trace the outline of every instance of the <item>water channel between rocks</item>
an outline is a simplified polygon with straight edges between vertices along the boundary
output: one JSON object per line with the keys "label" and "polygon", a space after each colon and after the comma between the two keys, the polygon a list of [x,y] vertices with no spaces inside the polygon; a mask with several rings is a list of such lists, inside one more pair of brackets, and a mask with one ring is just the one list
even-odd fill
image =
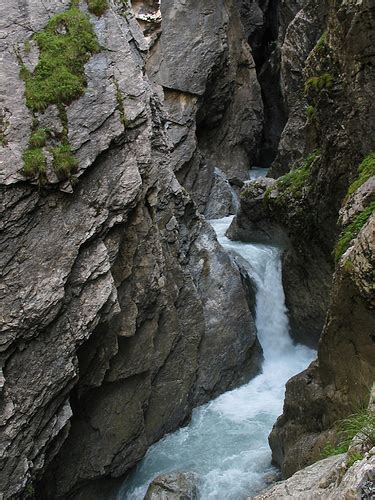
{"label": "water channel between rocks", "polygon": [[247,261],[251,269],[251,275],[257,286],[256,301],[256,324],[259,338],[264,354],[262,373],[240,388],[226,393],[205,405],[194,410],[190,424],[167,436],[150,448],[145,457],[121,488],[116,500],[142,500],[151,481],[160,474],[176,471],[190,471],[198,473],[201,479],[199,496],[203,500],[239,500],[257,492],[266,485],[266,479],[274,470],[271,464],[271,452],[268,445],[268,436],[275,421],[282,411],[286,382],[290,377],[306,368],[315,356],[315,351],[293,343],[289,334],[289,326],[281,273],[281,249],[268,245],[233,242],[225,237],[225,231],[229,227],[232,217],[211,221],[222,247],[238,254]]}

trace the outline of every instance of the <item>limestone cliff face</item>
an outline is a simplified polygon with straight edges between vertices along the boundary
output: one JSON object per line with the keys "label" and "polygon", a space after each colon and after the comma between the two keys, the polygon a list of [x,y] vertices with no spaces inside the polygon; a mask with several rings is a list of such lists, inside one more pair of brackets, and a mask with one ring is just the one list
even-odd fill
{"label": "limestone cliff face", "polygon": [[[215,61],[197,66],[195,88],[182,84],[187,66],[176,77],[168,66],[168,53],[174,52],[167,25],[174,18],[184,20],[184,7],[163,1],[164,31],[159,43],[160,17],[156,3],[134,2],[134,14],[127,3],[112,0],[101,14],[88,12],[86,2],[52,1],[45,3],[33,1],[1,3],[3,67],[1,71],[1,88],[5,97],[1,117],[1,313],[1,460],[0,489],[5,499],[17,497],[38,480],[38,498],[78,498],[83,485],[104,478],[120,476],[141,458],[151,443],[185,422],[194,406],[249,378],[259,369],[260,351],[239,270],[218,245],[213,232],[175,176],[197,153],[196,120],[209,119],[213,92],[208,82],[229,57],[227,35],[236,38],[235,28],[210,9],[195,11],[197,23],[210,22],[214,30]],[[72,86],[61,90],[63,96],[78,82],[86,88],[54,105],[55,94],[43,94],[47,106],[36,100],[35,85],[49,35],[63,45],[78,21],[86,28],[93,53],[79,52],[86,62],[83,75],[68,60],[67,71],[73,66]],[[240,36],[230,57],[235,79],[251,72],[250,53]],[[241,86],[222,82],[230,87],[226,100],[234,115]],[[164,53],[159,76],[151,67],[157,51]],[[208,157],[212,151],[208,137],[203,149]],[[232,146],[242,158],[242,141]],[[44,32],[38,44],[33,34]]]}
{"label": "limestone cliff face", "polygon": [[[335,421],[366,402],[374,376],[375,343],[373,339],[375,328],[373,275],[375,247],[374,236],[374,203],[375,197],[373,152],[375,148],[374,67],[373,43],[375,34],[374,1],[331,1],[328,5],[326,32],[319,39],[303,66],[303,74],[297,67],[295,82],[302,82],[298,91],[305,101],[303,134],[297,121],[290,117],[280,145],[280,156],[285,148],[286,133],[301,138],[305,156],[290,173],[275,181],[271,179],[248,186],[242,192],[241,209],[230,231],[231,236],[262,241],[277,240],[285,246],[284,269],[284,283],[293,328],[298,339],[308,342],[321,336],[317,361],[305,372],[288,382],[283,415],[279,418],[270,437],[274,461],[281,466],[286,477],[317,459]],[[304,18],[307,8],[312,8],[314,1],[297,14],[294,27],[290,26],[286,32],[298,38],[298,18]],[[293,52],[286,61],[292,68]],[[299,112],[303,110],[302,101],[297,100]],[[305,37],[304,27],[299,35]]]}

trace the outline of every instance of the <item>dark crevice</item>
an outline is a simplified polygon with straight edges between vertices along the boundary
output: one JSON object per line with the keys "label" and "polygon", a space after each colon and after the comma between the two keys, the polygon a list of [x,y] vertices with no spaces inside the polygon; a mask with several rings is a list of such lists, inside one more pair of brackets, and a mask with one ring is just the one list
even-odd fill
{"label": "dark crevice", "polygon": [[252,49],[259,83],[261,88],[264,111],[264,126],[257,159],[257,166],[269,167],[276,157],[281,134],[285,126],[287,118],[280,82],[280,51],[278,46],[279,26],[279,16],[280,4],[279,0],[258,0],[259,12],[263,12],[263,20],[261,24],[250,15],[254,10],[253,0],[249,0],[241,5],[241,13],[247,34],[248,42]]}

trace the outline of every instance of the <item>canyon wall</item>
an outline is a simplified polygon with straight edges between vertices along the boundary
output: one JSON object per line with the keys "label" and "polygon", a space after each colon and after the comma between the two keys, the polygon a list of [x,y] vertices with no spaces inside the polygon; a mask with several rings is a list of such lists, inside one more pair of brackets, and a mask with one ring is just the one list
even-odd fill
{"label": "canyon wall", "polygon": [[[3,98],[0,127],[2,221],[1,226],[1,460],[0,489],[4,499],[24,496],[42,498],[90,498],[90,491],[99,496],[107,478],[121,476],[143,456],[150,444],[187,421],[193,407],[249,379],[260,369],[261,353],[240,272],[217,242],[213,231],[201,215],[210,189],[198,197],[213,181],[212,168],[218,165],[229,175],[243,175],[261,128],[262,107],[250,52],[243,35],[234,3],[227,1],[218,9],[216,2],[162,2],[163,32],[157,2],[134,2],[134,12],[127,2],[111,1],[100,11],[89,2],[27,0],[17,4],[1,3],[2,54],[1,87]],[[193,28],[206,36],[197,45]],[[236,171],[230,172],[233,155]],[[217,131],[210,136],[209,124]],[[224,108],[215,109],[220,100]]]}
{"label": "canyon wall", "polygon": [[[375,3],[371,0],[358,1],[328,1],[326,14],[312,2],[306,4],[289,26],[286,37],[292,36],[294,51],[286,40],[283,45],[284,59],[282,67],[287,68],[300,98],[294,93],[290,94],[297,111],[290,110],[288,122],[282,136],[272,174],[282,170],[280,159],[285,157],[292,171],[276,180],[266,179],[245,187],[241,194],[241,209],[228,233],[234,238],[263,241],[275,241],[284,246],[284,284],[293,332],[297,340],[315,345],[320,337],[318,359],[306,371],[288,381],[283,415],[278,420],[270,437],[274,461],[287,476],[318,459],[328,439],[332,438],[334,423],[366,404],[375,373],[374,365],[375,353],[374,273],[375,245],[374,190],[375,168],[374,156],[375,142],[374,73]],[[294,59],[296,48],[307,49],[307,26],[312,14],[319,15],[324,20],[314,46],[304,62],[301,54],[299,64]],[[288,145],[289,140],[299,144],[295,155]],[[285,94],[289,92],[285,73],[283,86]]]}

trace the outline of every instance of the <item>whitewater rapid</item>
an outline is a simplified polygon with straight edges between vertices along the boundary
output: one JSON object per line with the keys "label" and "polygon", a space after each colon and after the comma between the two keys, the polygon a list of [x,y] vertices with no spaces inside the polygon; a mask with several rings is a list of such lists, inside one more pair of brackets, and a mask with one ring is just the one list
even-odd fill
{"label": "whitewater rapid", "polygon": [[241,500],[263,488],[274,469],[271,465],[271,452],[268,445],[268,436],[275,421],[282,411],[286,382],[290,377],[306,368],[316,355],[315,351],[303,346],[293,344],[289,332],[289,324],[282,281],[281,260],[281,249],[272,246],[234,242],[225,237],[225,233],[233,217],[223,219],[211,221],[221,244],[226,249],[239,255],[247,261],[251,275],[256,284],[256,324],[259,338],[264,354],[262,373],[240,388],[226,393],[209,403],[194,410],[190,424],[174,433],[167,436],[150,448],[145,457],[120,490],[116,500],[142,500],[150,482],[158,475],[174,471],[192,471],[200,475],[200,500]]}

